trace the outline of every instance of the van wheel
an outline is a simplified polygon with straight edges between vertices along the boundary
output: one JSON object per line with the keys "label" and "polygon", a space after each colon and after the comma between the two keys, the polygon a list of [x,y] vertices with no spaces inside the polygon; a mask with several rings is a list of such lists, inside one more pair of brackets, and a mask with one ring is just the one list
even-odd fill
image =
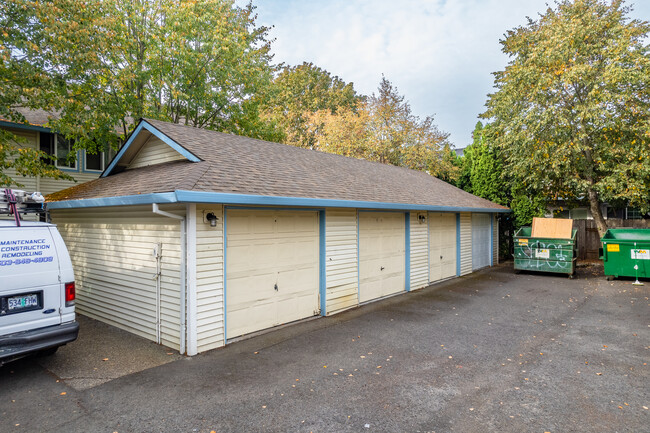
{"label": "van wheel", "polygon": [[45,356],[45,357],[54,355],[57,351],[58,350],[58,346],[54,347],[52,347],[47,349],[41,350],[39,353],[40,356]]}

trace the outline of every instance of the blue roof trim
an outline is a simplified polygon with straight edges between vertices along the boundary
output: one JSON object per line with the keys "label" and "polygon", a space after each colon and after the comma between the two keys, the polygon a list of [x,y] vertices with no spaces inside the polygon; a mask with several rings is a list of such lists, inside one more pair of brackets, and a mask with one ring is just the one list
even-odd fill
{"label": "blue roof trim", "polygon": [[131,134],[128,139],[117,154],[109,165],[104,171],[100,177],[104,177],[108,176],[115,167],[126,151],[130,146],[135,138],[144,127],[143,125],[144,121],[140,121],[140,122],[135,129]]}
{"label": "blue roof trim", "polygon": [[51,132],[51,129],[46,127],[29,124],[9,122],[7,121],[0,121],[0,127],[1,127],[30,130],[44,132]]}
{"label": "blue roof trim", "polygon": [[47,202],[46,206],[48,210],[57,209],[64,209],[113,206],[133,205],[159,203],[177,203],[176,194],[170,191],[169,193],[157,193],[103,198],[89,199]]}
{"label": "blue roof trim", "polygon": [[107,177],[114,169],[121,158],[122,158],[126,151],[132,144],[134,140],[143,129],[145,129],[164,142],[180,154],[192,162],[199,162],[202,160],[180,145],[149,123],[144,120],[141,120],[126,142],[122,147],[107,169],[102,173],[100,177]]}
{"label": "blue roof trim", "polygon": [[202,203],[243,204],[255,205],[315,207],[332,207],[366,209],[404,210],[408,211],[419,210],[461,212],[467,212],[510,213],[510,209],[473,208],[465,207],[420,205],[403,203],[394,203],[327,199],[295,197],[248,195],[243,194],[221,193],[190,191],[177,190],[176,194],[179,202]]}
{"label": "blue roof trim", "polygon": [[47,205],[49,209],[98,207],[158,203],[211,203],[245,205],[278,206],[312,207],[325,208],[329,207],[367,209],[377,209],[411,211],[468,212],[501,213],[510,213],[511,209],[472,208],[466,207],[414,205],[414,204],[340,200],[312,198],[272,196],[251,195],[178,190],[174,192],[145,194],[127,196],[50,202]]}
{"label": "blue roof trim", "polygon": [[201,159],[173,140],[153,126],[144,120],[143,119],[142,123],[146,129],[158,138],[167,144],[175,150],[180,154],[192,162],[198,162],[202,161]]}

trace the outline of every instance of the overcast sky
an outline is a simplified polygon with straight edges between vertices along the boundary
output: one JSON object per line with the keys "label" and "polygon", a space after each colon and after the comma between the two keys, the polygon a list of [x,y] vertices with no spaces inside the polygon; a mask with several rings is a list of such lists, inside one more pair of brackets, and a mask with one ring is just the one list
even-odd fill
{"label": "overcast sky", "polygon": [[[458,149],[471,143],[471,133],[493,84],[492,72],[503,69],[508,59],[500,50],[499,40],[507,30],[526,23],[526,16],[535,17],[547,7],[544,0],[260,0],[254,0],[258,15],[258,25],[274,26],[269,35],[276,40],[272,44],[274,61],[295,65],[304,61],[311,62],[348,82],[353,82],[356,90],[364,95],[375,92],[383,73],[411,103],[414,114],[420,116],[433,115],[440,130],[451,133],[450,140]],[[650,21],[650,0],[634,0],[635,5],[631,17]]]}

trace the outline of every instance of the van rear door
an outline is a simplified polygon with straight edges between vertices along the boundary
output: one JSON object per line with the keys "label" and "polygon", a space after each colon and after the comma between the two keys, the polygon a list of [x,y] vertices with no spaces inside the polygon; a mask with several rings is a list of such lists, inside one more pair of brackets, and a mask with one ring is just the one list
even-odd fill
{"label": "van rear door", "polygon": [[0,226],[0,336],[27,330],[61,324],[62,288],[57,250],[51,233],[46,224],[42,226]]}

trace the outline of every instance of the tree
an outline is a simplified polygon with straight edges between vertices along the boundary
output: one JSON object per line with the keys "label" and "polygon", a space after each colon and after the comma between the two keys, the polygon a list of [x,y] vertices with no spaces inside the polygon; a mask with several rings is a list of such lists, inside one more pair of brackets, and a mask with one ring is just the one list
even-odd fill
{"label": "tree", "polygon": [[333,115],[340,110],[350,110],[354,112],[360,99],[355,90],[352,83],[346,83],[337,76],[333,76],[325,70],[310,63],[306,63],[296,66],[284,66],[265,93],[258,95],[257,99],[261,101],[260,105],[263,119],[271,124],[276,130],[277,141],[304,148],[313,148],[315,141],[315,135],[318,129],[314,122],[316,117],[309,119],[313,114],[319,111]]}
{"label": "tree", "polygon": [[516,230],[523,226],[531,224],[533,217],[539,217],[544,215],[546,210],[546,199],[536,191],[524,187],[522,183],[505,169],[506,163],[503,152],[495,143],[494,128],[489,124],[484,125],[478,121],[472,134],[473,140],[472,144],[465,148],[461,164],[461,171],[456,185],[462,189],[473,194],[511,208],[512,214],[502,215],[499,225],[499,245],[501,257],[510,257],[512,249],[512,236]]}
{"label": "tree", "polygon": [[566,200],[583,199],[587,201],[601,236],[607,228],[601,212],[601,204],[606,200],[623,199],[647,212],[650,207],[650,57],[645,41],[650,29],[649,23],[627,18],[630,9],[623,6],[622,0],[561,0],[536,20],[529,19],[528,24],[507,32],[501,43],[503,52],[512,57],[505,69],[495,73],[496,92],[490,95],[483,117],[492,119],[496,145],[503,151],[508,170],[521,184],[521,190],[534,189],[549,198],[558,196]]}
{"label": "tree", "polygon": [[27,176],[34,177],[38,176],[59,179],[63,179],[74,180],[71,176],[58,169],[51,164],[51,157],[38,150],[20,146],[23,140],[9,131],[0,128],[0,187],[3,188],[15,185],[20,187],[23,186],[18,180],[20,178],[14,178],[9,175],[9,170],[13,170],[17,176]]}
{"label": "tree", "polygon": [[258,124],[249,121],[258,105],[247,103],[255,93],[270,83],[272,73],[266,27],[256,27],[253,5],[238,7],[233,0],[161,1],[139,0],[131,1],[111,0],[80,2],[76,0],[7,0],[0,12],[0,97],[3,104],[0,114],[16,115],[16,107],[42,108],[59,112],[58,119],[50,119],[50,128],[74,141],[76,149],[84,148],[93,153],[102,149],[107,143],[115,147],[140,117],[149,117],[206,128],[256,136],[258,131],[247,129]]}
{"label": "tree", "polygon": [[451,150],[447,140],[448,134],[439,131],[431,116],[421,119],[413,114],[408,102],[386,78],[382,78],[377,94],[373,94],[360,102],[356,110],[344,107],[333,113],[321,110],[311,115],[309,125],[314,134],[315,140],[314,148],[320,150],[428,172],[435,176],[452,180],[456,178],[458,169],[449,154]]}

